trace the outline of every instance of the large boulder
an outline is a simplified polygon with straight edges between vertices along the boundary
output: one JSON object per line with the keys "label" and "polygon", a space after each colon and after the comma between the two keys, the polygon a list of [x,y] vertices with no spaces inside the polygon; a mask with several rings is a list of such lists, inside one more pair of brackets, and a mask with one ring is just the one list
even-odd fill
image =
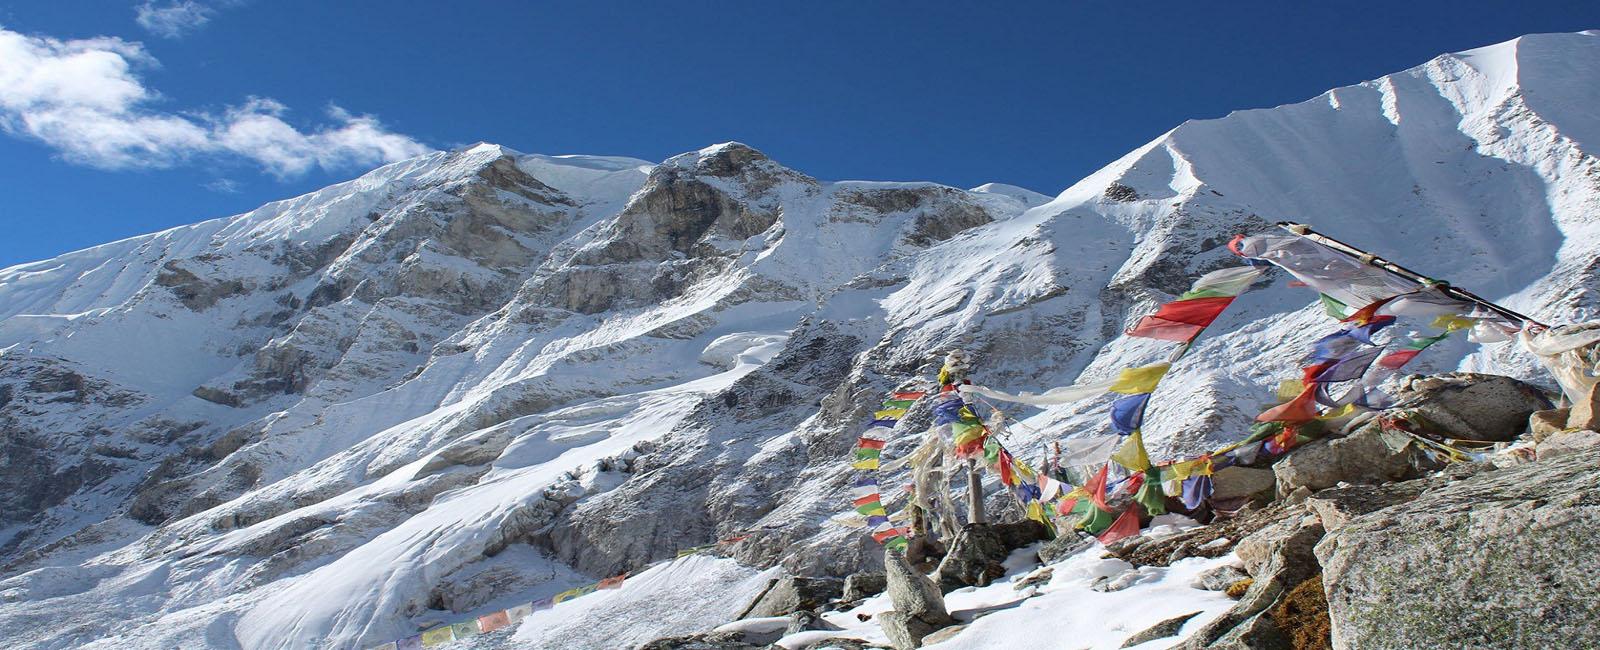
{"label": "large boulder", "polygon": [[1564,428],[1571,428],[1593,430],[1600,430],[1600,383],[1596,383],[1582,399],[1578,399],[1571,407]]}
{"label": "large boulder", "polygon": [[845,577],[842,599],[846,601],[858,601],[882,593],[886,587],[886,578],[884,573],[874,572],[857,572]]}
{"label": "large boulder", "polygon": [[1012,550],[994,526],[982,523],[965,525],[951,543],[948,552],[936,570],[940,586],[948,591],[966,586],[986,586],[1006,573],[1003,563]]}
{"label": "large boulder", "polygon": [[830,601],[839,599],[843,590],[843,580],[836,578],[788,576],[774,580],[747,608],[740,618],[759,618],[785,616],[797,611],[818,609]]}
{"label": "large boulder", "polygon": [[1278,495],[1288,495],[1301,486],[1316,492],[1342,483],[1372,484],[1402,480],[1414,475],[1414,457],[1418,455],[1407,435],[1384,431],[1381,426],[1374,424],[1362,427],[1347,437],[1314,441],[1296,450],[1273,465]]}
{"label": "large boulder", "polygon": [[1600,548],[1600,450],[1588,450],[1550,460],[1478,474],[1421,494],[1417,498],[1353,519],[1328,534],[1315,550],[1321,564],[1336,648],[1557,648],[1600,647],[1600,627],[1594,624],[1594,613],[1600,610],[1600,575],[1585,558],[1586,549]]}
{"label": "large boulder", "polygon": [[931,579],[917,571],[901,553],[886,549],[884,562],[887,591],[895,610],[877,615],[885,633],[898,650],[921,647],[923,638],[942,628],[956,624],[946,608],[940,589]]}
{"label": "large boulder", "polygon": [[1416,404],[1411,410],[1442,432],[1454,438],[1481,441],[1510,441],[1525,430],[1532,413],[1552,407],[1540,389],[1510,377],[1473,373],[1448,373],[1440,375],[1413,378],[1406,382],[1396,397],[1399,402]]}
{"label": "large boulder", "polygon": [[1217,471],[1213,475],[1214,492],[1211,498],[1215,501],[1227,501],[1240,498],[1253,498],[1263,500],[1271,500],[1275,486],[1275,478],[1273,470],[1236,466],[1230,466]]}

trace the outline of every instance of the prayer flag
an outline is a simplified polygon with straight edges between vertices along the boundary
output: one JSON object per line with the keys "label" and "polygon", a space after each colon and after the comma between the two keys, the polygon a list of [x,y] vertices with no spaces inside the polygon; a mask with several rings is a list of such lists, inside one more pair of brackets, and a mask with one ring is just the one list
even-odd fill
{"label": "prayer flag", "polygon": [[892,399],[883,402],[883,407],[887,409],[908,409],[913,404],[915,400],[904,400]]}
{"label": "prayer flag", "polygon": [[1109,510],[1093,507],[1086,507],[1081,519],[1076,523],[1076,527],[1084,530],[1092,535],[1098,535],[1112,525],[1116,518]]}
{"label": "prayer flag", "polygon": [[1165,497],[1162,486],[1162,474],[1160,469],[1156,467],[1151,467],[1145,470],[1143,486],[1135,493],[1134,500],[1142,506],[1146,512],[1152,516],[1166,514]]}
{"label": "prayer flag", "polygon": [[874,419],[888,419],[897,420],[905,414],[906,409],[900,408],[892,408],[874,412]]}
{"label": "prayer flag", "polygon": [[[539,611],[549,609],[553,607],[554,602],[553,598],[547,597],[530,602],[529,606],[531,611]],[[692,549],[693,553],[710,547],[700,547],[702,548]]]}
{"label": "prayer flag", "polygon": [[879,450],[883,449],[887,441],[863,437],[858,439],[857,446],[859,448],[867,448]]}
{"label": "prayer flag", "polygon": [[500,611],[483,616],[478,618],[478,628],[483,633],[490,633],[510,626],[511,624],[507,611]]}
{"label": "prayer flag", "polygon": [[1258,422],[1304,422],[1316,419],[1318,413],[1315,399],[1316,385],[1311,383],[1300,394],[1290,401],[1268,410],[1255,417]]}
{"label": "prayer flag", "polygon": [[851,467],[855,469],[868,470],[875,470],[879,469],[879,458],[867,458],[858,460],[852,463]]}
{"label": "prayer flag", "polygon": [[1358,349],[1337,360],[1318,374],[1313,381],[1320,383],[1336,383],[1355,380],[1363,376],[1376,358],[1383,352],[1382,348],[1373,347],[1365,349]]}
{"label": "prayer flag", "polygon": [[509,619],[512,624],[518,623],[529,616],[533,612],[531,604],[523,604],[511,608],[506,611]]}
{"label": "prayer flag", "polygon": [[918,391],[913,391],[911,392],[896,392],[892,394],[893,399],[900,400],[917,400],[924,396],[925,393]]}
{"label": "prayer flag", "polygon": [[433,647],[456,640],[451,625],[444,625],[423,632],[421,636],[421,640],[423,647]]}
{"label": "prayer flag", "polygon": [[1125,333],[1130,336],[1150,338],[1180,342],[1189,342],[1221,314],[1235,298],[1231,297],[1209,297],[1177,301],[1162,305],[1154,314],[1144,317],[1131,329]]}
{"label": "prayer flag", "polygon": [[453,624],[452,626],[456,641],[476,636],[480,633],[477,619],[476,619]]}
{"label": "prayer flag", "polygon": [[1114,401],[1111,406],[1111,417],[1113,429],[1123,434],[1130,434],[1142,427],[1142,418],[1145,407],[1150,397],[1150,393],[1141,393],[1120,398]]}
{"label": "prayer flag", "polygon": [[1109,469],[1109,465],[1103,465],[1100,470],[1087,482],[1083,489],[1088,493],[1089,497],[1095,506],[1100,510],[1109,511],[1110,509],[1105,500],[1105,492]]}
{"label": "prayer flag", "polygon": [[1141,472],[1152,466],[1142,441],[1142,432],[1135,430],[1127,439],[1122,448],[1111,456],[1112,460],[1133,472]]}
{"label": "prayer flag", "polygon": [[1143,367],[1126,369],[1119,374],[1115,383],[1109,388],[1109,392],[1131,395],[1152,392],[1166,372],[1170,369],[1170,363],[1158,363]]}
{"label": "prayer flag", "polygon": [[1102,544],[1110,544],[1120,540],[1139,535],[1140,531],[1139,517],[1136,506],[1131,506],[1126,510],[1102,533],[1098,537]]}
{"label": "prayer flag", "polygon": [[876,428],[893,429],[897,424],[899,420],[891,419],[874,419],[869,422],[869,429]]}
{"label": "prayer flag", "polygon": [[881,502],[875,501],[869,503],[858,505],[855,510],[860,514],[867,516],[875,515],[886,516],[888,515]]}
{"label": "prayer flag", "polygon": [[1213,493],[1213,484],[1211,476],[1197,474],[1185,479],[1183,483],[1182,498],[1185,507],[1191,510],[1199,507]]}

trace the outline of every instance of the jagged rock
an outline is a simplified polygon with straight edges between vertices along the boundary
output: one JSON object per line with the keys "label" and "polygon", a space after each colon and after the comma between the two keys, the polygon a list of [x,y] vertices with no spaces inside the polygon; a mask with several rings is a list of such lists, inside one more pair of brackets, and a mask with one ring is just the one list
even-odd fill
{"label": "jagged rock", "polygon": [[1388,485],[1361,485],[1343,486],[1321,491],[1306,500],[1306,507],[1318,516],[1326,530],[1335,530],[1353,518],[1414,499],[1434,483],[1427,481],[1407,481]]}
{"label": "jagged rock", "polygon": [[1277,554],[1283,552],[1284,546],[1300,536],[1302,530],[1309,526],[1322,527],[1320,520],[1313,515],[1300,515],[1287,518],[1267,526],[1241,539],[1235,546],[1234,550],[1248,573],[1258,579],[1262,578],[1270,560]]}
{"label": "jagged rock", "polygon": [[1049,540],[1050,534],[1047,528],[1036,520],[1024,519],[1019,521],[991,524],[990,525],[1006,547],[1011,550],[1019,549],[1037,542]]}
{"label": "jagged rock", "polygon": [[897,649],[919,648],[923,638],[932,632],[956,623],[947,610],[938,586],[931,580],[914,569],[900,552],[886,550],[884,559],[887,589],[895,610],[879,614],[880,624]]}
{"label": "jagged rock", "polygon": [[1577,400],[1570,409],[1569,416],[1565,424],[1565,428],[1600,430],[1600,383],[1596,383],[1582,399]]}
{"label": "jagged rock", "polygon": [[1237,466],[1230,466],[1217,471],[1213,476],[1214,490],[1212,497],[1213,501],[1225,501],[1238,498],[1251,498],[1265,500],[1272,498],[1275,487],[1275,477],[1272,470]]}
{"label": "jagged rock", "polygon": [[1201,590],[1212,591],[1223,591],[1233,584],[1250,576],[1240,568],[1233,565],[1222,565],[1208,570],[1198,575],[1191,583],[1191,587]]}
{"label": "jagged rock", "polygon": [[1600,626],[1594,625],[1593,614],[1600,606],[1600,575],[1573,553],[1600,545],[1600,448],[1544,461],[1475,475],[1422,494],[1417,498],[1352,520],[1332,532],[1315,548],[1322,565],[1335,648],[1402,647],[1570,648],[1600,647]]}
{"label": "jagged rock", "polygon": [[746,641],[743,634],[739,632],[713,632],[707,633],[659,639],[639,645],[637,650],[760,650],[768,644],[753,644]]}
{"label": "jagged rock", "polygon": [[1536,445],[1536,455],[1539,460],[1545,460],[1580,452],[1600,445],[1600,433],[1590,430],[1572,430],[1552,434]]}
{"label": "jagged rock", "polygon": [[1287,648],[1285,637],[1273,620],[1269,610],[1279,603],[1288,591],[1318,573],[1319,569],[1314,551],[1316,544],[1324,535],[1324,528],[1315,516],[1297,514],[1250,535],[1259,541],[1267,557],[1250,571],[1255,577],[1239,600],[1230,610],[1197,631],[1179,647],[1189,650],[1204,648],[1238,650],[1258,648]]}
{"label": "jagged rock", "polygon": [[1049,567],[1043,567],[1032,572],[1014,583],[1013,589],[1019,591],[1028,587],[1046,584],[1053,578],[1053,568]]}
{"label": "jagged rock", "polygon": [[806,631],[820,630],[831,631],[842,629],[828,622],[812,610],[801,610],[789,614],[789,623],[784,629],[782,635],[788,635]]}
{"label": "jagged rock", "polygon": [[777,616],[785,616],[797,611],[818,609],[830,601],[840,598],[843,588],[843,580],[836,578],[788,576],[775,580],[762,594],[757,597],[739,618],[761,618]]}
{"label": "jagged rock", "polygon": [[1557,433],[1567,428],[1567,424],[1571,413],[1571,408],[1555,408],[1536,411],[1530,415],[1528,425],[1529,432],[1535,442],[1539,442],[1553,433]]}
{"label": "jagged rock", "polygon": [[1095,538],[1064,529],[1058,537],[1043,544],[1038,551],[1038,555],[1043,563],[1049,564],[1082,551],[1096,544]]}
{"label": "jagged rock", "polygon": [[858,601],[882,593],[886,587],[886,577],[884,573],[870,572],[857,572],[846,577],[844,582],[842,599],[846,601]]}
{"label": "jagged rock", "polygon": [[939,566],[936,573],[941,587],[947,591],[966,586],[985,586],[1006,573],[1003,564],[1011,550],[992,525],[979,523],[965,525],[951,543],[948,552]]}
{"label": "jagged rock", "polygon": [[1402,480],[1414,474],[1413,457],[1417,454],[1408,437],[1387,432],[1375,424],[1362,427],[1347,437],[1313,441],[1287,455],[1273,466],[1278,495],[1288,495],[1301,486],[1315,492],[1342,483],[1378,483]]}
{"label": "jagged rock", "polygon": [[1202,612],[1197,611],[1191,613],[1174,617],[1157,623],[1148,628],[1129,637],[1120,648],[1128,648],[1158,639],[1176,636],[1181,630],[1184,624]]}
{"label": "jagged rock", "polygon": [[1410,409],[1453,438],[1481,441],[1505,441],[1513,439],[1525,429],[1532,413],[1552,407],[1538,388],[1509,377],[1472,373],[1449,373],[1413,379],[1395,396],[1402,403],[1416,403]]}

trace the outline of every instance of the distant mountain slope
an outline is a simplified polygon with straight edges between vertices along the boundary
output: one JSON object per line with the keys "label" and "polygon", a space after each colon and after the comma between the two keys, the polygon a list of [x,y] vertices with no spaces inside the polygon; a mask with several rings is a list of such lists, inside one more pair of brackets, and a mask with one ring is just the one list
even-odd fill
{"label": "distant mountain slope", "polygon": [[[1536,35],[1461,53],[1296,104],[1183,124],[1051,198],[997,183],[966,191],[928,183],[821,182],[735,142],[652,163],[622,158],[534,156],[487,144],[388,165],[358,179],[248,213],[135,238],[0,271],[0,479],[17,488],[0,497],[0,629],[34,630],[22,647],[360,647],[414,633],[420,624],[502,608],[669,556],[673,550],[760,528],[733,552],[750,564],[843,574],[869,562],[877,547],[845,522],[845,456],[866,411],[885,390],[932,372],[942,351],[961,346],[976,356],[978,381],[1001,389],[1036,390],[1106,375],[1165,353],[1169,346],[1118,334],[1205,271],[1235,263],[1223,245],[1236,232],[1260,232],[1281,218],[1300,221],[1553,322],[1595,317],[1599,252],[1600,32]],[[1155,455],[1190,451],[1237,437],[1324,321],[1308,292],[1278,283],[1242,297],[1157,392],[1146,428]],[[1104,403],[1024,411],[1008,445],[1031,458],[1057,437],[1103,431]],[[1539,378],[1514,348],[1449,341],[1418,361],[1421,369],[1479,368]]]}

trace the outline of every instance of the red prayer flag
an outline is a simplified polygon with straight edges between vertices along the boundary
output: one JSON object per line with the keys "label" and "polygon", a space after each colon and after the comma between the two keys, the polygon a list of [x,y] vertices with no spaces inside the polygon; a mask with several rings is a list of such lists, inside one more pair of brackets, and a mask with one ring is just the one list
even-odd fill
{"label": "red prayer flag", "polygon": [[597,589],[611,589],[620,588],[625,581],[626,575],[619,575],[613,577],[607,578],[600,581],[597,585]]}
{"label": "red prayer flag", "polygon": [[884,440],[878,440],[864,437],[858,439],[857,448],[883,449],[886,443]]}
{"label": "red prayer flag", "polygon": [[1264,422],[1278,422],[1293,423],[1313,421],[1318,417],[1317,405],[1315,398],[1317,383],[1307,383],[1302,393],[1290,401],[1268,410],[1257,416],[1255,421]]}
{"label": "red prayer flag", "polygon": [[1104,531],[1098,537],[1102,544],[1110,544],[1122,539],[1137,536],[1140,532],[1140,525],[1137,504],[1130,504],[1129,508],[1120,516]]}
{"label": "red prayer flag", "polygon": [[873,539],[880,544],[894,537],[901,536],[903,533],[902,529],[898,528],[889,528],[872,534]]}
{"label": "red prayer flag", "polygon": [[1401,349],[1390,353],[1379,359],[1377,363],[1381,367],[1386,369],[1395,370],[1403,366],[1420,354],[1421,350],[1413,349]]}
{"label": "red prayer flag", "polygon": [[880,501],[880,495],[876,494],[865,496],[853,500],[853,504],[858,507],[864,505]]}
{"label": "red prayer flag", "polygon": [[997,463],[1002,484],[1008,487],[1014,487],[1016,483],[1016,479],[1013,464],[1013,460],[1009,452],[1004,449],[1000,449],[998,453]]}
{"label": "red prayer flag", "polygon": [[1359,309],[1346,318],[1341,320],[1341,322],[1354,322],[1360,325],[1365,325],[1373,321],[1376,317],[1377,310],[1398,296],[1392,296],[1374,302]]}
{"label": "red prayer flag", "polygon": [[1065,516],[1070,515],[1078,500],[1077,498],[1058,501],[1056,505],[1056,510],[1059,515]]}
{"label": "red prayer flag", "polygon": [[1216,319],[1235,298],[1231,297],[1208,297],[1177,301],[1164,304],[1155,313],[1140,320],[1135,327],[1127,331],[1126,335],[1179,342],[1186,342],[1191,340]]}
{"label": "red prayer flag", "polygon": [[502,629],[510,625],[509,614],[505,611],[500,611],[477,618],[480,633],[488,633]]}
{"label": "red prayer flag", "polygon": [[924,392],[897,392],[892,393],[893,399],[900,400],[915,400],[924,396]]}
{"label": "red prayer flag", "polygon": [[1092,502],[1102,511],[1109,511],[1110,509],[1105,500],[1105,489],[1107,480],[1109,464],[1107,464],[1084,485],[1085,489],[1089,494]]}

